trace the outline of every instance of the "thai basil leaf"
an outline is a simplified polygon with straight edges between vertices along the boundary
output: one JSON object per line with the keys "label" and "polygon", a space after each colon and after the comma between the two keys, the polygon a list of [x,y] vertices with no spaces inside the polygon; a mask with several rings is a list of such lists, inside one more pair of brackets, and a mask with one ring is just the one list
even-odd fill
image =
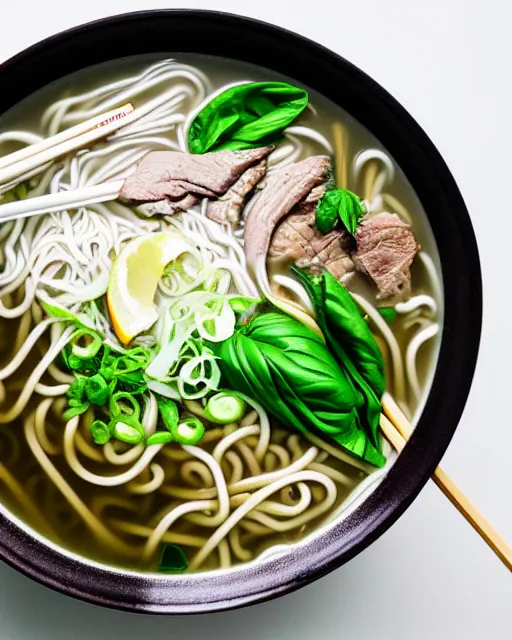
{"label": "thai basil leaf", "polygon": [[326,234],[332,231],[338,221],[338,209],[339,199],[337,190],[332,190],[324,193],[317,204],[316,213],[316,218],[315,222],[318,229],[321,233]]}
{"label": "thai basil leaf", "polygon": [[348,375],[338,366],[321,337],[293,318],[273,312],[258,316],[236,331],[230,339],[216,345],[216,353],[221,359],[220,368],[229,385],[258,400],[266,410],[286,425],[304,433],[311,432],[321,436],[327,436],[351,453],[377,466],[382,466],[386,460],[370,441],[365,431],[361,427],[358,412],[364,401],[362,394],[355,389]]}
{"label": "thai basil leaf", "polygon": [[361,315],[352,297],[345,287],[326,271],[321,275],[313,276],[303,270],[292,268],[306,288],[309,294],[317,315],[317,321],[325,336],[330,350],[352,381],[355,387],[364,397],[364,414],[360,412],[361,424],[368,428],[373,446],[380,448],[379,424],[381,409],[381,397],[385,389],[384,364],[381,352],[367,324]]}
{"label": "thai basil leaf", "polygon": [[308,95],[306,91],[282,82],[263,82],[261,83],[248,83],[230,88],[214,98],[197,114],[192,122],[188,132],[189,149],[191,153],[204,153],[208,151],[225,149],[236,150],[253,148],[267,145],[278,141],[284,129],[292,123],[308,105]]}
{"label": "thai basil leaf", "polygon": [[334,227],[339,217],[344,225],[351,235],[354,235],[360,218],[366,213],[365,208],[358,196],[350,191],[343,189],[333,189],[325,193],[319,200],[316,211],[316,225],[320,232],[325,234],[331,231]]}

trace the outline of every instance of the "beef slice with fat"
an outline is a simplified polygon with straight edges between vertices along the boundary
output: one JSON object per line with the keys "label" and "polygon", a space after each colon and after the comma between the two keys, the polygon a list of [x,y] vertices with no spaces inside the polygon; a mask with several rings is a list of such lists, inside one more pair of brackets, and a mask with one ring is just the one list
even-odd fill
{"label": "beef slice with fat", "polygon": [[278,227],[272,239],[269,252],[269,258],[294,261],[297,266],[308,269],[313,273],[321,273],[325,268],[337,279],[341,281],[349,274],[353,272],[355,267],[350,255],[352,239],[346,230],[334,230],[327,234],[321,234],[315,226],[315,213],[314,209],[308,213],[290,213]]}
{"label": "beef slice with fat", "polygon": [[244,235],[245,243],[244,247],[248,266],[253,270],[266,259],[272,236],[279,222],[292,211],[296,205],[307,198],[314,188],[322,184],[328,179],[331,169],[330,159],[326,156],[312,156],[300,162],[289,165],[275,172],[269,176],[263,189],[251,199],[246,210],[245,234]]}
{"label": "beef slice with fat", "polygon": [[225,150],[198,155],[171,151],[150,151],[138,164],[134,174],[126,179],[120,193],[121,199],[134,202],[151,202],[171,200],[191,207],[189,195],[216,198],[224,194],[248,168],[259,162],[271,153],[273,147],[236,151]]}
{"label": "beef slice with fat", "polygon": [[229,224],[232,226],[236,226],[240,220],[241,212],[247,197],[257,184],[262,180],[266,173],[267,169],[267,160],[265,158],[253,166],[248,168],[226,192],[216,200],[211,200],[208,204],[206,211],[206,215],[211,219],[222,224]]}
{"label": "beef slice with fat", "polygon": [[411,278],[410,267],[420,248],[412,232],[411,226],[394,213],[383,212],[375,215],[367,215],[362,218],[355,232],[356,249],[352,255],[356,268],[370,277],[376,285],[379,292],[377,298],[382,299],[393,297],[403,300],[409,297],[411,289]]}

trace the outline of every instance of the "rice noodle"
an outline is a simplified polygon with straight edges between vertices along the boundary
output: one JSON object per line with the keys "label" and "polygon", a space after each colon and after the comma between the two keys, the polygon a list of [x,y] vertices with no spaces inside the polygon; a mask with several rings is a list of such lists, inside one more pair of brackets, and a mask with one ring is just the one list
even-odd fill
{"label": "rice noodle", "polygon": [[428,340],[435,336],[439,330],[439,325],[436,323],[431,323],[416,333],[407,346],[406,357],[406,368],[409,384],[415,397],[416,401],[419,401],[421,396],[421,387],[417,372],[416,363],[417,354],[421,346]]}
{"label": "rice noodle", "polygon": [[[63,424],[62,414],[67,403],[66,393],[75,376],[63,370],[56,357],[74,332],[62,319],[45,317],[44,305],[58,305],[90,322],[110,346],[123,352],[103,301],[114,260],[126,243],[142,234],[173,231],[187,238],[192,247],[177,269],[163,276],[155,298],[161,318],[147,334],[136,339],[136,344],[153,347],[169,337],[174,327],[170,312],[190,294],[259,297],[258,289],[248,272],[244,250],[244,218],[236,230],[209,220],[207,197],[196,206],[175,215],[143,218],[137,210],[115,201],[0,224],[0,321],[9,328],[0,371],[0,482],[28,521],[56,541],[60,533],[65,544],[95,537],[98,549],[108,549],[108,562],[120,559],[136,567],[156,568],[158,549],[163,542],[197,550],[190,569],[228,567],[278,550],[313,530],[374,468],[314,434],[292,434],[271,421],[261,404],[238,392],[248,406],[243,418],[228,425],[208,425],[205,416],[206,397],[186,401],[181,409],[205,422],[207,431],[199,446],[126,444],[113,440],[100,447],[94,443],[89,430],[96,414],[91,408]],[[16,148],[32,144],[87,118],[132,100],[141,118],[102,140],[1,186],[0,195],[24,182],[30,198],[126,178],[145,154],[152,149],[188,150],[188,129],[197,112],[218,93],[238,84],[224,85],[212,93],[207,77],[197,68],[164,59],[131,76],[59,101],[47,108],[41,120],[41,135],[25,131],[0,132],[0,143]],[[367,315],[391,366],[388,388],[406,412],[420,400],[424,380],[418,350],[439,332],[443,288],[433,259],[423,250],[418,257],[427,285],[409,300],[394,306],[405,340],[399,342],[372,302],[354,293],[355,300]],[[367,149],[356,157],[349,177],[349,157],[336,158],[337,172],[355,190],[361,189],[372,213],[387,206],[408,220],[412,217],[393,191],[395,168],[391,157],[377,149]],[[316,129],[298,124],[286,128],[283,141],[268,158],[270,174],[312,153],[333,153],[331,139]],[[139,395],[142,408],[141,422],[146,439],[162,427],[156,395],[165,383],[155,379],[147,384],[156,391]],[[285,288],[295,307],[308,318],[314,312],[305,288],[286,274],[273,275],[272,285]],[[348,135],[337,122],[336,154],[347,147]],[[83,483],[91,484],[91,492],[76,493]],[[24,425],[25,440],[19,437],[18,418]],[[10,409],[4,403],[19,393]],[[22,469],[27,479],[12,475]],[[63,459],[68,470],[61,473]]]}
{"label": "rice noodle", "polygon": [[129,557],[133,557],[137,555],[138,551],[125,543],[106,528],[104,524],[95,517],[57,470],[46,455],[39,442],[35,433],[34,422],[34,416],[33,414],[25,420],[25,433],[27,441],[36,459],[71,505],[91,531],[103,544]]}
{"label": "rice noodle", "polygon": [[301,471],[277,480],[274,482],[258,490],[230,515],[228,519],[220,526],[191,561],[190,566],[192,570],[197,569],[214,549],[218,546],[223,539],[235,525],[260,503],[286,485],[293,484],[303,481],[308,481],[317,482],[323,485],[327,490],[328,498],[324,502],[333,504],[336,498],[336,487],[334,483],[323,475],[313,471]]}
{"label": "rice noodle", "polygon": [[100,486],[108,487],[117,486],[128,483],[139,475],[149,464],[163,446],[157,444],[148,446],[140,457],[130,469],[120,474],[113,476],[100,476],[89,471],[80,463],[76,454],[75,445],[74,440],[79,423],[78,416],[68,421],[66,425],[64,436],[64,454],[69,465],[75,474],[90,483]]}

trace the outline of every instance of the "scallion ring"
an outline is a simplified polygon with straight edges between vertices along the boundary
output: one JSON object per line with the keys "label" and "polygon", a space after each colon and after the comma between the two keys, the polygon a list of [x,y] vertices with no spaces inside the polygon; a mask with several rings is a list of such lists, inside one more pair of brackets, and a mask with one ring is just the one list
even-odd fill
{"label": "scallion ring", "polygon": [[95,444],[102,445],[106,444],[111,438],[111,433],[108,425],[104,422],[100,420],[96,420],[90,425],[90,430],[92,438]]}
{"label": "scallion ring", "polygon": [[184,445],[196,445],[201,441],[205,433],[205,429],[203,424],[197,417],[188,417],[181,420],[177,426],[172,429],[172,434],[178,443]]}
{"label": "scallion ring", "polygon": [[145,437],[144,429],[139,420],[132,415],[122,414],[114,417],[109,424],[109,430],[113,438],[126,443],[134,445],[143,441]]}
{"label": "scallion ring", "polygon": [[[117,392],[111,396],[109,404],[109,410],[112,417],[121,416],[131,416],[137,420],[140,418],[141,408],[139,402],[134,398],[132,394],[125,392]],[[123,403],[129,404],[132,412],[125,410],[128,408]]]}
{"label": "scallion ring", "polygon": [[[103,343],[102,338],[97,332],[84,328],[76,331],[73,335],[70,342],[72,354],[79,358],[86,359],[90,359],[96,356],[100,350]],[[86,343],[82,345],[83,341]]]}
{"label": "scallion ring", "polygon": [[210,398],[204,410],[205,416],[208,421],[220,424],[228,424],[240,420],[244,414],[246,409],[246,404],[244,400],[227,392],[221,392]]}
{"label": "scallion ring", "polygon": [[91,403],[101,406],[106,403],[110,395],[110,389],[106,380],[100,374],[96,374],[88,378],[86,378],[85,389],[86,396]]}
{"label": "scallion ring", "polygon": [[162,431],[158,431],[149,436],[146,441],[147,445],[162,444],[167,444],[173,442],[174,438],[170,432]]}

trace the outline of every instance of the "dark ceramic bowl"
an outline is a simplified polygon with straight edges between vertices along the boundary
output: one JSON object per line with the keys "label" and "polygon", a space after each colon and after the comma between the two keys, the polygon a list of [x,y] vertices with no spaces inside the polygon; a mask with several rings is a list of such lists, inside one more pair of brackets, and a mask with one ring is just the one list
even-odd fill
{"label": "dark ceramic bowl", "polygon": [[374,541],[396,521],[419,493],[443,455],[458,424],[469,390],[476,362],[482,317],[481,280],[478,254],[473,230],[462,197],[443,159],[417,123],[383,88],[349,62],[311,41],[271,25],[236,16],[212,12],[178,10],[130,14],[89,24],[48,39],[27,50],[0,66],[0,114],[25,97],[61,77],[91,65],[130,55],[176,51],[203,53],[238,59],[276,70],[317,90],[345,109],[379,139],[402,168],[423,205],[438,243],[445,293],[445,319],[439,358],[430,394],[411,440],[377,490],[344,520],[279,557],[232,571],[173,577],[122,572],[75,558],[21,529],[7,517],[0,515],[0,555],[10,564],[35,579],[62,592],[98,604],[132,611],[162,613],[192,613],[217,611],[259,602],[292,591],[341,566]]}

